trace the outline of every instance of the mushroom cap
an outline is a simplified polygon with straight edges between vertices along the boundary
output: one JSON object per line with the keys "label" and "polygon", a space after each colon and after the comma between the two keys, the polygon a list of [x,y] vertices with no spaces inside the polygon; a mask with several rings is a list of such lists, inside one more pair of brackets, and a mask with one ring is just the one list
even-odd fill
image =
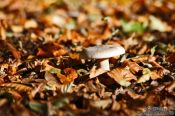
{"label": "mushroom cap", "polygon": [[81,56],[82,58],[89,59],[89,58],[98,59],[108,58],[116,56],[118,56],[125,53],[125,49],[121,46],[117,45],[102,45],[98,46],[95,46],[86,48],[82,51]]}

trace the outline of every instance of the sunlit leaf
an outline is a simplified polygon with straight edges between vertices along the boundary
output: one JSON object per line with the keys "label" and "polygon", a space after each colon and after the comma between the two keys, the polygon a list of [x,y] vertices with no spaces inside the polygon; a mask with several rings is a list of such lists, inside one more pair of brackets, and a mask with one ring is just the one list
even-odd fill
{"label": "sunlit leaf", "polygon": [[131,82],[125,80],[121,80],[117,82],[122,86],[127,87],[131,85]]}
{"label": "sunlit leaf", "polygon": [[138,80],[138,81],[136,82],[141,83],[148,81],[150,78],[151,73],[150,69],[146,68],[144,68],[142,72],[143,74]]}
{"label": "sunlit leaf", "polygon": [[155,54],[156,48],[158,46],[155,46],[151,48],[151,55],[153,56]]}
{"label": "sunlit leaf", "polygon": [[56,74],[61,73],[61,70],[57,68],[52,68],[48,71],[52,74]]}
{"label": "sunlit leaf", "polygon": [[61,86],[61,92],[64,93],[69,93],[73,90],[71,89],[75,86],[71,81],[71,83],[64,85]]}
{"label": "sunlit leaf", "polygon": [[171,27],[167,25],[168,24],[164,22],[158,18],[154,16],[151,16],[149,17],[151,22],[150,23],[150,29],[152,30],[156,30],[161,32],[170,31],[171,29]]}
{"label": "sunlit leaf", "polygon": [[106,109],[104,108],[110,107],[108,106],[112,103],[111,99],[107,99],[105,100],[100,100],[94,101],[90,101],[90,104],[94,107],[101,109]]}

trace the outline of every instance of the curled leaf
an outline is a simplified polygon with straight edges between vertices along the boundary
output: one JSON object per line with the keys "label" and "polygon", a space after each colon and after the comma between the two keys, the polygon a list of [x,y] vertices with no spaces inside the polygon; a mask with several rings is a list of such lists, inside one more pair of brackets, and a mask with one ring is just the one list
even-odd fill
{"label": "curled leaf", "polygon": [[76,78],[78,77],[78,75],[75,69],[71,68],[65,68],[64,71],[65,74],[64,75],[59,73],[58,72],[57,76],[60,80],[62,82],[60,83],[67,84],[71,82]]}
{"label": "curled leaf", "polygon": [[88,74],[89,74],[87,70],[83,69],[78,69],[80,70],[77,70],[78,75],[82,76]]}

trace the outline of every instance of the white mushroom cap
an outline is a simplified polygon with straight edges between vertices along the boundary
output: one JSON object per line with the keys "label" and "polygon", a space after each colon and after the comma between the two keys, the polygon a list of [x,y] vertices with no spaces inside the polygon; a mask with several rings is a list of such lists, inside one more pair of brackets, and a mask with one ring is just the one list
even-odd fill
{"label": "white mushroom cap", "polygon": [[125,53],[125,49],[121,46],[117,45],[102,45],[98,46],[90,47],[84,49],[81,55],[83,57],[81,58],[90,59],[88,58],[99,59],[109,58],[111,57],[118,56]]}

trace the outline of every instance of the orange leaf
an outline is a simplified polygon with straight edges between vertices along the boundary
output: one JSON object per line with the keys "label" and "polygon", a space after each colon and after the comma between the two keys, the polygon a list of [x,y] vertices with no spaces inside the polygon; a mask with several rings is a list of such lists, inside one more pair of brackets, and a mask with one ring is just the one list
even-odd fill
{"label": "orange leaf", "polygon": [[48,44],[43,44],[45,45],[41,46],[41,48],[38,48],[38,51],[37,56],[42,56],[46,57],[53,56],[57,56],[55,57],[61,56],[67,53],[67,51],[62,47],[64,46],[62,46],[57,43],[46,43]]}
{"label": "orange leaf", "polygon": [[77,53],[71,53],[69,54],[70,58],[77,60],[81,59],[80,58],[79,54]]}
{"label": "orange leaf", "polygon": [[136,76],[132,74],[128,68],[129,67],[119,67],[115,69],[114,69],[106,74],[110,75],[108,76],[110,77],[116,81],[118,83],[123,86],[127,86],[126,87],[130,85],[130,82],[128,81],[133,80],[137,80]]}
{"label": "orange leaf", "polygon": [[37,56],[45,56],[46,54],[47,53],[43,50],[41,49],[43,48],[38,48]]}
{"label": "orange leaf", "polygon": [[124,65],[128,66],[130,71],[134,74],[138,73],[141,69],[142,70],[144,69],[135,62],[129,61],[131,60],[126,60],[125,62],[124,60]]}
{"label": "orange leaf", "polygon": [[58,78],[60,79],[61,83],[66,84],[67,84],[73,81],[74,79],[78,77],[78,75],[75,69],[69,68],[65,68],[64,71],[65,75],[61,74],[57,74]]}
{"label": "orange leaf", "polygon": [[115,69],[114,69],[111,71],[107,73],[110,77],[117,81],[119,81],[123,80],[123,79],[128,81],[133,80],[137,80],[137,78],[129,71],[130,70],[126,68],[128,67],[120,67]]}
{"label": "orange leaf", "polygon": [[6,41],[3,42],[7,45],[8,48],[11,52],[14,57],[14,58],[19,59],[21,58],[21,53],[10,43]]}

